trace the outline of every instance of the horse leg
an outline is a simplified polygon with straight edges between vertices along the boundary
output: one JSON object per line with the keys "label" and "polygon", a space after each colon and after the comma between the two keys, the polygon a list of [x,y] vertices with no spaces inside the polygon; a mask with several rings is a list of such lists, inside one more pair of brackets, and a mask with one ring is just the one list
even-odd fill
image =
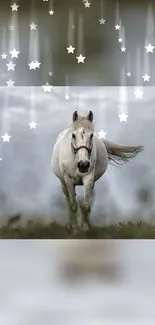
{"label": "horse leg", "polygon": [[64,194],[68,209],[69,223],[70,226],[72,226],[73,222],[73,214],[71,210],[70,205],[69,196],[67,188],[64,182],[61,182],[61,187]]}
{"label": "horse leg", "polygon": [[92,175],[88,175],[83,178],[84,192],[84,198],[82,202],[80,204],[81,211],[83,215],[83,222],[87,225],[90,230],[91,228],[91,224],[89,218],[91,210],[91,205],[94,195],[93,191],[94,189],[94,178],[92,178]]}
{"label": "horse leg", "polygon": [[72,181],[69,177],[65,176],[64,179],[65,183],[62,183],[62,188],[66,198],[67,203],[69,210],[69,220],[70,224],[72,224],[74,232],[77,232],[78,226],[77,222],[77,218],[78,204],[76,198],[75,187]]}

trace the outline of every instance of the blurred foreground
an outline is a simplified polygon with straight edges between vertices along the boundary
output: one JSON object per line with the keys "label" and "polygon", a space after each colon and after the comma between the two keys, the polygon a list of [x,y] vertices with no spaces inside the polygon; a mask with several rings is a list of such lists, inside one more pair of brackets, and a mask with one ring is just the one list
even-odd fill
{"label": "blurred foreground", "polygon": [[104,325],[102,324],[111,325],[145,324],[150,325],[155,324],[155,311],[154,307],[155,295],[154,289],[155,281],[155,258],[154,254],[155,246],[155,241],[145,241],[101,240],[85,241],[79,240],[67,241],[63,240],[59,241],[21,241],[12,240],[8,241],[4,240],[0,242],[0,253],[1,257],[0,270],[0,324],[5,325],[56,325]]}
{"label": "blurred foreground", "polygon": [[143,221],[131,222],[120,222],[113,224],[105,225],[101,227],[93,226],[91,230],[85,232],[81,231],[78,234],[74,235],[67,225],[60,224],[55,221],[40,220],[36,221],[34,220],[30,220],[27,222],[21,222],[20,214],[9,219],[8,224],[0,226],[0,238],[11,239],[73,239],[75,238],[80,239],[155,239],[155,223],[147,222]]}

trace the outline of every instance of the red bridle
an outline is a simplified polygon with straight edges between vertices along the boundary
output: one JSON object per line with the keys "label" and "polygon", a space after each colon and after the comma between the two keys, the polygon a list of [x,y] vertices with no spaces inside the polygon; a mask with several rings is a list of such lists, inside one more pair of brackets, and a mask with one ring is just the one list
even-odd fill
{"label": "red bridle", "polygon": [[82,145],[76,148],[74,147],[72,143],[71,144],[72,148],[75,154],[79,151],[78,150],[82,149],[86,149],[87,150],[89,155],[91,155],[92,149],[93,148],[89,148],[86,146]]}

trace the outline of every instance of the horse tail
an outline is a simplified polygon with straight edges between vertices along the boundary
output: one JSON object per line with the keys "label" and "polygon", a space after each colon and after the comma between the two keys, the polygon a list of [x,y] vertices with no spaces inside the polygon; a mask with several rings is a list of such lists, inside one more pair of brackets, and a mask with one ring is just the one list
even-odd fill
{"label": "horse tail", "polygon": [[138,153],[144,150],[144,147],[142,146],[122,146],[108,141],[104,139],[101,139],[105,145],[107,151],[109,162],[113,161],[115,164],[120,165],[127,162],[131,159],[135,157]]}

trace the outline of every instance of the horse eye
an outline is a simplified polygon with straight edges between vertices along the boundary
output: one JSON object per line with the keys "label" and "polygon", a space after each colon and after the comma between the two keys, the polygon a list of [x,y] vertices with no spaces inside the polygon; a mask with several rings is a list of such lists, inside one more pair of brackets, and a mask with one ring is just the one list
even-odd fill
{"label": "horse eye", "polygon": [[76,138],[74,132],[72,135],[73,140],[74,139]]}
{"label": "horse eye", "polygon": [[91,134],[90,137],[91,140],[93,138],[93,134]]}

